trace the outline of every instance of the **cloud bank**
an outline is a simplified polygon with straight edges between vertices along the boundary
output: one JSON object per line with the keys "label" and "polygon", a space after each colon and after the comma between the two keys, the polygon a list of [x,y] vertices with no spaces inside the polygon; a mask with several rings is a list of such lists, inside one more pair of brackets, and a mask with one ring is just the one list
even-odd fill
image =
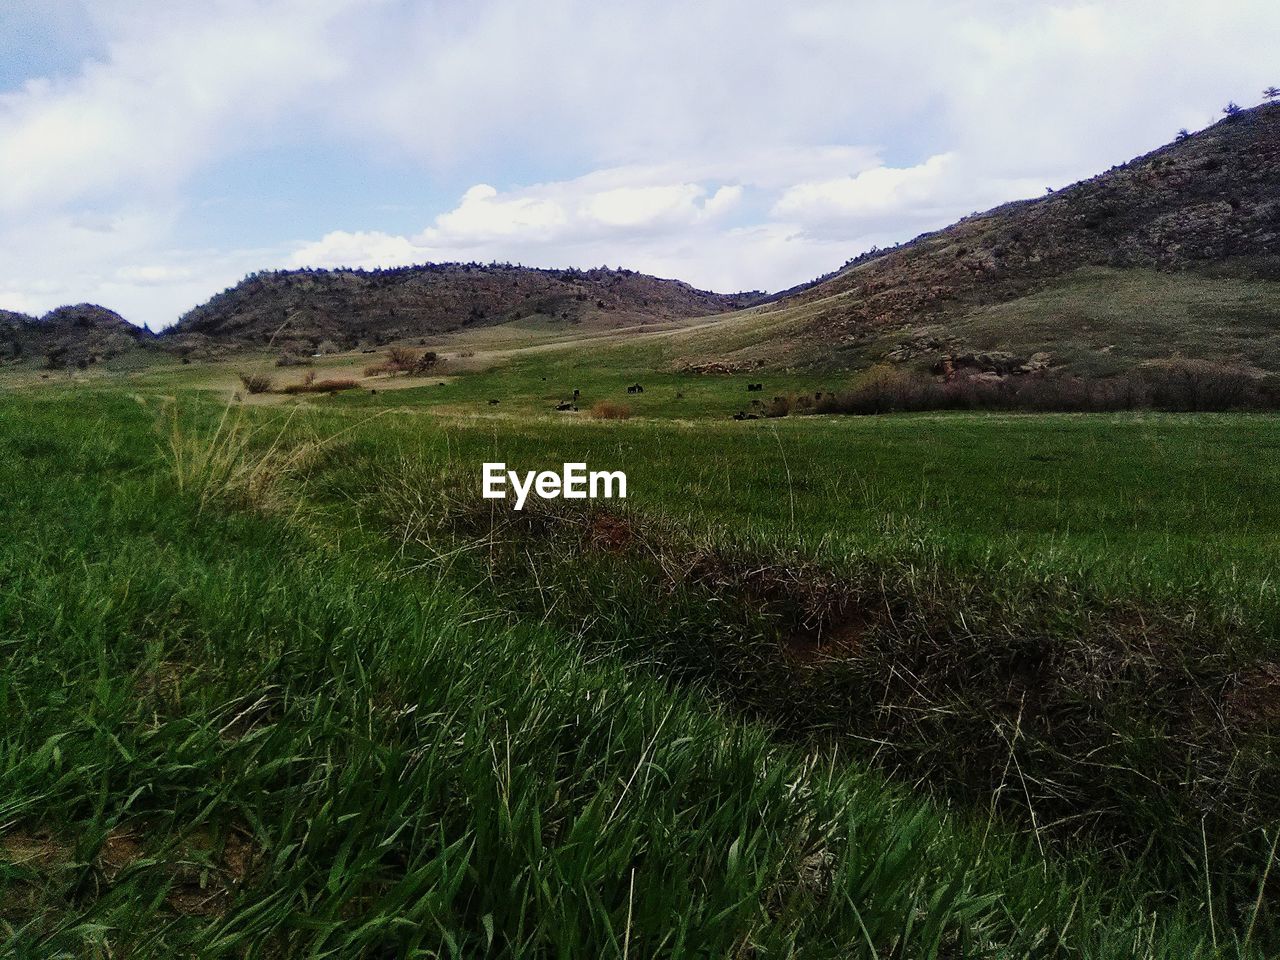
{"label": "cloud bank", "polygon": [[[437,259],[498,260],[550,266],[620,264],[723,290],[786,287],[831,269],[871,245],[904,240],[973,211],[1085,177],[1209,121],[1228,98],[1250,103],[1273,76],[1273,51],[1280,46],[1280,7],[1255,0],[1094,3],[958,3],[917,0],[891,5],[801,0],[784,6],[759,0],[516,3],[385,0],[213,0],[196,6],[157,0],[46,0],[48,31],[66,33],[72,61],[34,39],[22,74],[0,90],[0,307],[41,311],[67,301],[97,300],[158,327],[252,269],[298,265],[390,265]],[[300,209],[271,202],[296,190],[296,181],[319,184]],[[0,32],[22,28],[16,14],[0,11]],[[229,225],[218,204],[238,211]]]}

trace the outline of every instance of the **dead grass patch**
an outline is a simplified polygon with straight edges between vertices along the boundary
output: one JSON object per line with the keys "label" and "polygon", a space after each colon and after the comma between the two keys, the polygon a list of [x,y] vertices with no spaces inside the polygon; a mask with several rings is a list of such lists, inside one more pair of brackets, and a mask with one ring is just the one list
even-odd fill
{"label": "dead grass patch", "polygon": [[631,415],[631,408],[625,404],[608,401],[599,401],[591,407],[591,416],[596,419],[605,420],[619,420],[628,419]]}
{"label": "dead grass patch", "polygon": [[310,371],[301,382],[287,385],[280,391],[287,395],[318,393],[334,393],[358,388],[360,384],[353,378],[335,378],[317,379],[314,371]]}
{"label": "dead grass patch", "polygon": [[23,866],[45,871],[70,864],[74,859],[74,845],[57,838],[50,828],[23,829],[14,827],[0,837],[0,861],[17,866]]}

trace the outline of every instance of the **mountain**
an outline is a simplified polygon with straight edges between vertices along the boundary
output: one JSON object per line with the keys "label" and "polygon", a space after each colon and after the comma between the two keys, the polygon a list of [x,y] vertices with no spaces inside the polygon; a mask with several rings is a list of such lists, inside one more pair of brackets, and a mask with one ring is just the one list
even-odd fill
{"label": "mountain", "polygon": [[35,363],[50,369],[84,368],[142,348],[155,347],[157,339],[153,334],[130,323],[113,311],[94,304],[80,304],[58,308],[38,318],[9,311],[0,311],[0,361]]}
{"label": "mountain", "polygon": [[1197,356],[1275,372],[1280,366],[1280,103],[1246,110],[1102,174],[1037,199],[1006,204],[900,246],[858,257],[835,274],[779,295],[727,325],[718,340],[710,334],[693,341],[723,359],[849,367],[881,362],[908,362],[924,365],[955,361],[994,368],[1023,365],[1036,353],[1036,363],[1069,366],[1083,372],[1104,372],[1163,356]]}
{"label": "mountain", "polygon": [[381,270],[302,270],[257,273],[187,313],[165,336],[166,340],[313,351],[326,341],[342,349],[411,340],[468,327],[522,321],[554,328],[568,325],[623,326],[723,313],[758,302],[759,294],[723,295],[700,290],[680,281],[660,279],[627,270],[550,270],[504,265],[445,263]]}

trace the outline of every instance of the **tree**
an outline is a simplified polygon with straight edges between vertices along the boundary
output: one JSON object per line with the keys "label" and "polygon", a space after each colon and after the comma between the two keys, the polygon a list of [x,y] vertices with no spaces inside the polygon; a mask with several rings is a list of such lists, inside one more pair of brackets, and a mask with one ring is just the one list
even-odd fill
{"label": "tree", "polygon": [[1269,101],[1280,99],[1280,87],[1270,86],[1263,91],[1263,97]]}
{"label": "tree", "polygon": [[1192,136],[1186,128],[1183,128],[1178,131],[1178,133],[1175,140],[1182,141],[1188,139]]}
{"label": "tree", "polygon": [[1240,113],[1243,109],[1233,101],[1230,102],[1224,107],[1222,112],[1229,117],[1234,116]]}

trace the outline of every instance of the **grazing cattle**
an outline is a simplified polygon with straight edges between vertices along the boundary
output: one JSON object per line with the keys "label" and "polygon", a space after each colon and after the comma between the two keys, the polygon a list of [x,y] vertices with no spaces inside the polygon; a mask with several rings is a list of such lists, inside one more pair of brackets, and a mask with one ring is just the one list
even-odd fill
{"label": "grazing cattle", "polygon": [[762,391],[763,387],[763,383],[748,383],[747,388],[748,392],[753,392]]}
{"label": "grazing cattle", "polygon": [[732,416],[732,419],[736,421],[742,421],[746,419],[746,415],[743,411],[739,411]]}
{"label": "grazing cattle", "polygon": [[760,418],[755,414],[749,414],[744,418],[747,420],[757,420]]}
{"label": "grazing cattle", "polygon": [[495,405],[499,404],[500,401],[497,399],[492,399],[492,398],[487,402],[491,405]]}
{"label": "grazing cattle", "polygon": [[573,392],[573,398],[577,400],[580,396],[580,390],[578,389],[574,389]]}
{"label": "grazing cattle", "polygon": [[554,408],[558,411],[562,411],[577,410],[576,406],[570,401],[562,401]]}
{"label": "grazing cattle", "polygon": [[631,386],[628,386],[627,389],[628,394],[638,394],[643,392],[643,387],[638,383]]}

